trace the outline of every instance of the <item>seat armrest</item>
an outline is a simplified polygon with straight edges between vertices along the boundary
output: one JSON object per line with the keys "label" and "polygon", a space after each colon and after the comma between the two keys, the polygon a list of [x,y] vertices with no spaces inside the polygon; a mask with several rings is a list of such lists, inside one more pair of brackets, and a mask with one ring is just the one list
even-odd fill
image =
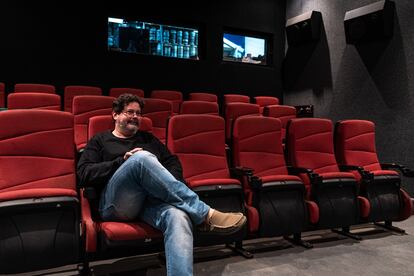
{"label": "seat armrest", "polygon": [[412,169],[406,167],[403,165],[395,163],[381,163],[381,168],[384,169],[396,169],[400,170],[403,175],[407,177],[414,177],[414,170],[410,170]]}
{"label": "seat armrest", "polygon": [[295,167],[287,166],[289,174],[292,174],[297,175],[302,173],[303,174],[307,174],[309,178],[311,183],[314,185],[316,185],[322,182],[322,177],[311,169],[300,167]]}
{"label": "seat armrest", "polygon": [[313,170],[311,169],[299,167],[295,167],[287,166],[287,167],[289,174],[291,174],[298,175],[296,174],[304,173],[308,174],[313,173]]}
{"label": "seat armrest", "polygon": [[353,170],[362,171],[364,170],[363,167],[354,165],[348,165],[340,164],[338,165],[341,171],[348,171]]}
{"label": "seat armrest", "polygon": [[254,175],[254,171],[252,168],[246,167],[240,167],[242,166],[233,168],[230,169],[232,176],[233,176],[239,179],[243,178],[245,176],[247,177],[247,181],[252,189],[255,190],[257,190],[261,188],[262,186],[262,181],[260,178],[260,177]]}
{"label": "seat armrest", "polygon": [[230,168],[230,172],[233,177],[240,178],[244,176],[252,176],[254,172],[254,170],[252,168],[239,166],[238,167]]}
{"label": "seat armrest", "polygon": [[363,167],[354,165],[346,165],[340,164],[339,167],[341,171],[353,171],[351,170],[358,171],[358,172],[365,181],[368,181],[373,180],[374,176],[371,172],[365,170]]}

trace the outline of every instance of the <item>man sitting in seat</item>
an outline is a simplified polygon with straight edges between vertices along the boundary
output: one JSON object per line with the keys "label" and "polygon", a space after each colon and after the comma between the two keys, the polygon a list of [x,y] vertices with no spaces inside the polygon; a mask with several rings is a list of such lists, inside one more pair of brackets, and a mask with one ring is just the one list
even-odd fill
{"label": "man sitting in seat", "polygon": [[242,228],[246,221],[246,217],[240,213],[223,213],[208,206],[190,189],[184,184],[181,165],[177,157],[171,154],[164,144],[149,132],[139,131],[141,112],[145,103],[136,95],[122,94],[113,103],[112,115],[115,122],[115,130],[97,134],[88,143],[78,163],[78,176],[83,185],[93,186],[102,191],[99,204],[99,212],[102,218],[107,221],[132,221],[139,218],[163,232],[167,264],[167,275],[192,275],[193,263],[193,225],[198,225],[199,231],[212,231],[221,234],[233,234]]}

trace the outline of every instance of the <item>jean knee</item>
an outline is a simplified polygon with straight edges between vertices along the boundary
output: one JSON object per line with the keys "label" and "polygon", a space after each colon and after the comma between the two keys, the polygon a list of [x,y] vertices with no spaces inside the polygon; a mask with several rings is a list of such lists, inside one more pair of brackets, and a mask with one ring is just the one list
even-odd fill
{"label": "jean knee", "polygon": [[187,213],[179,209],[175,208],[171,208],[165,211],[165,217],[164,222],[165,226],[164,228],[167,232],[168,230],[173,231],[177,231],[182,234],[187,233],[192,233],[193,227],[192,222],[190,218],[187,214]]}
{"label": "jean knee", "polygon": [[142,165],[147,164],[153,160],[154,156],[153,154],[147,151],[140,151],[135,153],[130,157],[129,157],[127,161],[137,164]]}

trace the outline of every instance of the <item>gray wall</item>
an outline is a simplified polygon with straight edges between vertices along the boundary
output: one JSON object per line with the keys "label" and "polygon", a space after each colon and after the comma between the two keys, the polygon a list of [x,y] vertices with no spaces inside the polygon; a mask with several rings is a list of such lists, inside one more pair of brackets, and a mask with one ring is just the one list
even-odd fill
{"label": "gray wall", "polygon": [[[290,18],[311,10],[316,10],[322,13],[324,29],[324,33],[321,40],[312,52],[304,60],[295,62],[301,67],[288,77],[295,79],[294,86],[284,90],[284,103],[292,105],[309,103],[315,105],[315,117],[326,117],[334,121],[346,119],[364,119],[376,122],[377,148],[381,162],[398,162],[408,165],[414,169],[414,66],[414,0],[395,0],[396,8],[396,15],[394,27],[394,35],[389,42],[373,43],[358,50],[355,46],[346,44],[343,23],[345,12],[362,6],[376,2],[376,0],[291,0],[286,2],[286,19]],[[405,178],[403,185],[414,196],[414,179]]]}

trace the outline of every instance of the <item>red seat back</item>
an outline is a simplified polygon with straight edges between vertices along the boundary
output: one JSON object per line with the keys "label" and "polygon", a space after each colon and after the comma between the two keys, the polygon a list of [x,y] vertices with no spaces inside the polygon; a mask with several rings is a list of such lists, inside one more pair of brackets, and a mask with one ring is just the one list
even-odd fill
{"label": "red seat back", "polygon": [[14,92],[37,92],[55,94],[56,92],[56,90],[54,85],[44,84],[23,83],[17,83],[19,84],[15,84],[14,88]]}
{"label": "red seat back", "polygon": [[136,95],[142,98],[144,97],[144,90],[136,88],[111,88],[109,92],[109,96],[117,98],[118,97],[122,94],[126,94],[125,93]]}
{"label": "red seat back", "polygon": [[61,100],[60,96],[56,94],[39,93],[33,92],[35,93],[27,93],[24,92],[20,93],[12,93],[8,95],[8,109],[43,109],[61,111]]}
{"label": "red seat back", "polygon": [[194,92],[189,94],[189,100],[193,101],[199,101],[216,102],[217,104],[218,100],[218,99],[217,95],[210,93]]}
{"label": "red seat back", "polygon": [[112,104],[115,98],[107,96],[75,96],[73,100],[73,109],[74,119],[75,143],[78,150],[79,150],[85,146],[87,141],[88,135],[88,124],[89,118],[99,115],[110,115],[112,111]]}
{"label": "red seat back", "polygon": [[162,99],[170,101],[172,103],[173,111],[174,114],[178,114],[180,110],[180,106],[183,100],[183,97],[182,92],[178,91],[168,90],[153,90],[151,93],[151,98],[158,99]]}
{"label": "red seat back", "polygon": [[[115,126],[114,121],[112,117],[112,115],[97,115],[99,116],[94,116],[90,118],[89,117],[88,130],[88,140],[89,140],[95,135],[98,133],[110,130],[113,130]],[[150,132],[152,132],[152,120],[146,117],[141,117],[140,120],[140,125],[139,129],[143,131]]]}
{"label": "red seat back", "polygon": [[219,108],[217,103],[215,102],[199,101],[183,101],[181,105],[180,110],[180,114],[202,114],[219,115]]}
{"label": "red seat back", "polygon": [[296,118],[296,108],[292,106],[282,105],[268,105],[270,106],[265,106],[263,110],[263,115],[265,116],[277,118],[281,121],[282,127],[282,135],[281,133],[283,140],[286,136],[286,128],[287,122],[291,119]]}
{"label": "red seat back", "polygon": [[166,131],[168,118],[172,116],[172,103],[166,100],[158,99],[149,99],[145,99],[145,103],[144,107],[142,111],[143,116],[151,119],[153,128],[153,133],[161,142],[165,143],[166,137]]}
{"label": "red seat back", "polygon": [[222,97],[224,97],[224,105],[226,105],[230,103],[236,103],[234,102],[243,103],[250,103],[250,97],[245,95],[235,94],[226,94]]}
{"label": "red seat back", "polygon": [[369,171],[381,170],[381,167],[377,155],[375,144],[375,125],[373,122],[364,120],[345,120],[337,123],[335,130],[335,151],[337,160],[339,164],[360,166]]}
{"label": "red seat back", "polygon": [[286,143],[288,164],[296,167],[300,167],[312,169],[316,173],[340,172],[334,155],[333,136],[333,128],[332,121],[327,119],[313,118],[297,118],[289,121],[286,136]]}
{"label": "red seat back", "polygon": [[259,106],[255,104],[245,103],[230,103],[226,105],[225,113],[226,131],[226,139],[231,139],[231,135],[232,125],[233,123],[238,117],[246,115],[261,115],[260,113]]}
{"label": "red seat back", "polygon": [[76,184],[75,169],[75,156],[73,126],[73,115],[68,113],[48,110],[9,110],[0,113],[0,163],[0,191],[4,192],[9,191],[18,191],[27,189],[52,188],[70,189],[74,193]]}
{"label": "red seat back", "polygon": [[233,165],[247,167],[254,169],[254,174],[261,177],[263,176],[276,175],[288,175],[282,146],[281,131],[281,121],[275,118],[256,116],[245,116],[236,119],[234,124],[233,133]]}
{"label": "red seat back", "polygon": [[263,108],[266,106],[273,105],[277,105],[279,104],[279,100],[277,97],[265,96],[255,96],[254,99],[255,103],[259,105],[260,107],[260,112],[263,113]]}
{"label": "red seat back", "polygon": [[102,95],[102,89],[98,87],[88,86],[66,86],[64,90],[64,111],[71,112],[72,112],[72,105],[73,99],[75,96],[86,95]]}
{"label": "red seat back", "polygon": [[224,121],[221,117],[212,115],[196,114],[184,114],[174,116],[169,120],[168,131],[168,147],[170,151],[178,156],[183,166],[183,174],[186,181],[201,180],[215,178],[230,178],[226,157],[225,148]]}

